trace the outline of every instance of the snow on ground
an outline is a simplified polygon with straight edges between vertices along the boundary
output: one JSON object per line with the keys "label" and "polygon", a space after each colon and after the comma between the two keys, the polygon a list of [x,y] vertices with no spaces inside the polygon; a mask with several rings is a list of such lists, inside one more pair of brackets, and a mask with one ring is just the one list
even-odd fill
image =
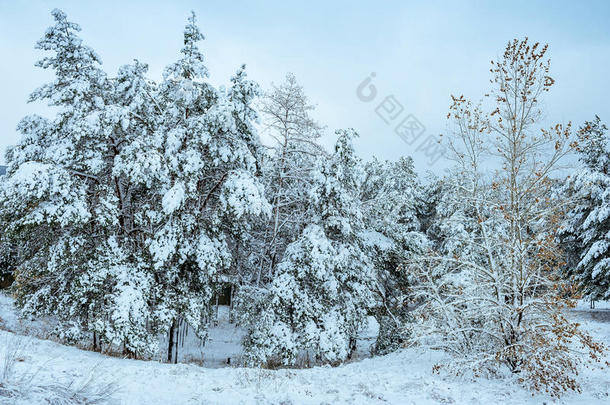
{"label": "snow on ground", "polygon": [[[479,379],[433,374],[431,367],[447,358],[438,352],[420,352],[414,349],[404,350],[382,357],[368,358],[334,368],[323,367],[301,370],[265,370],[219,366],[225,350],[234,350],[232,340],[217,340],[215,350],[218,360],[209,365],[216,368],[202,367],[195,364],[166,364],[154,361],[131,360],[105,356],[33,337],[22,338],[26,345],[15,367],[18,373],[36,373],[36,380],[51,382],[85,381],[92,374],[96,383],[115,382],[119,390],[113,394],[112,404],[338,404],[342,403],[359,404],[530,404],[555,403],[547,395],[534,395],[510,381]],[[568,393],[557,402],[565,404],[610,404],[610,375],[605,369],[584,370],[581,376],[583,394]],[[595,337],[610,343],[610,311],[582,309],[573,313]],[[0,323],[5,326],[17,323],[10,299],[0,294]],[[0,331],[0,346],[16,336],[12,332]],[[25,404],[47,403],[34,394]]]}
{"label": "snow on ground", "polygon": [[[241,343],[244,332],[234,324],[229,322],[229,306],[219,306],[217,325],[210,328],[208,337],[204,347],[192,329],[188,329],[183,344],[179,345],[178,357],[179,362],[194,363],[209,368],[226,367],[228,358],[232,364],[241,364],[242,348]],[[359,359],[370,357],[370,350],[375,341],[378,331],[378,325],[374,317],[369,317],[369,328],[365,331],[359,340],[354,359]],[[160,348],[167,348],[167,337],[163,335],[160,339]],[[165,351],[163,355],[158,358],[165,358]]]}
{"label": "snow on ground", "polygon": [[[209,368],[227,367],[229,357],[231,364],[241,364],[242,348],[241,343],[244,332],[233,323],[229,322],[229,307],[220,305],[218,309],[216,325],[210,327],[208,337],[204,345],[191,328],[178,332],[185,337],[180,340],[178,351],[178,360],[182,363],[192,363]],[[53,340],[52,332],[56,324],[51,318],[33,319],[19,319],[15,311],[12,298],[0,292],[0,328],[18,334]],[[357,349],[352,360],[359,360],[370,356],[372,346],[378,333],[378,325],[374,317],[369,317],[369,325],[358,341]],[[166,358],[167,336],[160,336],[159,341],[160,352],[154,358],[160,360]],[[92,342],[83,342],[82,348],[86,348]]]}
{"label": "snow on ground", "polygon": [[[588,299],[582,299],[578,301],[575,309],[578,310],[587,310],[591,309],[591,301]],[[594,308],[592,309],[602,310],[606,310],[610,309],[610,301],[594,301]]]}

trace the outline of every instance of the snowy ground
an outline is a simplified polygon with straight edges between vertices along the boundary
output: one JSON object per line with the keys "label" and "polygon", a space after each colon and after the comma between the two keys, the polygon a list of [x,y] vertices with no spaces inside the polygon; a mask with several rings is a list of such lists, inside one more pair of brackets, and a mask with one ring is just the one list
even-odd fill
{"label": "snowy ground", "polygon": [[[554,403],[545,395],[533,395],[512,382],[505,380],[478,380],[432,373],[432,365],[443,361],[444,355],[440,353],[422,353],[415,350],[405,350],[383,357],[369,358],[334,368],[324,367],[302,370],[280,370],[274,371],[220,366],[227,351],[235,351],[232,338],[221,340],[219,334],[216,341],[204,349],[210,362],[208,368],[193,364],[165,364],[153,361],[143,361],[115,358],[32,337],[16,338],[13,332],[0,331],[0,357],[3,347],[18,338],[25,342],[15,368],[17,374],[35,373],[35,380],[44,383],[72,383],[76,385],[94,375],[95,384],[113,382],[118,388],[110,403],[123,404],[334,404],[343,403],[366,404],[491,404]],[[610,404],[610,374],[605,370],[583,370],[581,377],[583,394],[567,394],[557,403],[574,404]],[[594,336],[605,342],[610,342],[610,310],[599,305],[596,310],[590,310],[583,304],[574,314]],[[18,325],[8,297],[0,296],[0,325],[16,330]],[[0,397],[0,404],[29,404],[44,403],[44,394],[33,392],[31,397],[21,402]]]}

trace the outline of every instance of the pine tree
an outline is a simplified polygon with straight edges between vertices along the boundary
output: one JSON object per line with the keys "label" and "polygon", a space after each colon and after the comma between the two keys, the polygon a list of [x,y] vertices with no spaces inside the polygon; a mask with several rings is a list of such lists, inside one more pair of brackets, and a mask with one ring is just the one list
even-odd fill
{"label": "pine tree", "polygon": [[4,223],[8,225],[8,232],[18,243],[20,261],[16,289],[19,304],[26,312],[55,315],[62,321],[73,325],[72,330],[76,336],[95,322],[100,302],[96,297],[80,298],[87,295],[80,280],[91,275],[89,264],[97,248],[104,239],[102,230],[105,219],[101,214],[105,186],[101,178],[105,169],[106,138],[100,123],[100,111],[105,108],[108,82],[100,66],[100,58],[77,36],[80,26],[67,20],[66,15],[61,10],[53,10],[55,25],[48,29],[36,48],[53,53],[35,64],[40,67],[54,69],[55,80],[35,90],[30,97],[30,101],[46,101],[59,111],[53,120],[37,116],[28,116],[21,121],[18,128],[22,135],[21,143],[7,151],[8,172],[2,191],[2,214]]}
{"label": "pine tree", "polygon": [[232,262],[231,245],[235,242],[230,238],[239,232],[242,222],[247,222],[248,218],[266,214],[269,210],[262,186],[257,178],[257,152],[260,148],[251,122],[254,118],[250,104],[256,93],[254,85],[246,80],[242,69],[234,79],[231,90],[217,90],[205,81],[207,70],[197,44],[203,37],[192,14],[185,29],[181,59],[167,68],[159,92],[164,105],[169,106],[163,112],[159,129],[159,153],[163,154],[162,170],[165,177],[161,181],[159,203],[150,215],[156,219],[155,231],[149,242],[148,246],[161,290],[157,311],[161,329],[169,332],[169,360],[177,361],[170,345],[176,344],[175,333],[180,321],[186,321],[201,337],[205,338],[210,316],[210,302],[220,275],[228,270]]}
{"label": "pine tree", "polygon": [[20,248],[20,272],[16,286],[19,302],[25,313],[52,314],[61,320],[59,335],[68,339],[83,339],[84,335],[93,333],[94,346],[122,347],[127,355],[152,355],[156,350],[156,337],[150,328],[155,283],[142,255],[144,236],[139,211],[149,203],[150,171],[153,163],[149,140],[154,130],[156,113],[153,109],[153,85],[143,77],[147,67],[138,62],[120,69],[116,79],[107,79],[99,67],[99,58],[75,36],[80,28],[67,20],[64,12],[53,10],[56,25],[48,30],[38,47],[56,53],[37,64],[43,67],[54,67],[57,79],[33,93],[32,99],[47,99],[61,109],[55,120],[27,116],[20,125],[24,139],[7,154],[12,168],[3,193],[3,216]]}
{"label": "pine tree", "polygon": [[[56,25],[49,29],[37,47],[54,52],[53,56],[44,58],[38,65],[55,69],[57,80],[34,91],[31,100],[46,99],[60,110],[54,120],[34,116],[24,118],[19,127],[23,135],[21,142],[6,154],[10,169],[1,189],[1,212],[9,239],[18,245],[17,298],[25,313],[50,314],[60,319],[60,337],[80,340],[93,334],[94,347],[119,348],[128,356],[151,356],[157,352],[158,334],[170,332],[171,342],[180,323],[186,322],[205,338],[212,294],[218,278],[230,267],[239,236],[248,230],[254,217],[268,214],[269,208],[259,179],[261,146],[253,124],[257,116],[251,104],[258,93],[256,84],[247,79],[243,66],[232,79],[232,88],[217,90],[205,81],[207,71],[196,43],[203,39],[192,14],[185,30],[181,59],[167,68],[160,86],[146,78],[147,66],[137,61],[120,69],[116,78],[107,78],[99,66],[99,59],[76,35],[80,27],[66,20],[64,12],[54,10]],[[176,349],[169,348],[170,360],[177,361]]]}
{"label": "pine tree", "polygon": [[155,85],[146,78],[147,66],[136,61],[132,64],[121,67],[116,78],[110,80],[111,87],[106,108],[101,113],[100,119],[106,137],[105,170],[101,177],[105,192],[98,215],[104,218],[104,239],[97,250],[95,259],[90,263],[92,277],[87,280],[88,294],[99,296],[103,303],[98,310],[98,319],[91,328],[95,334],[98,343],[123,348],[123,353],[132,356],[151,356],[159,351],[155,318],[155,298],[158,294],[158,288],[145,248],[145,235],[151,232],[150,223],[141,212],[151,205],[156,175],[150,176],[160,167],[160,156],[154,150],[153,136],[157,123],[159,113],[155,98]]}
{"label": "pine tree", "polygon": [[361,173],[360,163],[353,150],[352,139],[357,135],[350,130],[336,132],[339,136],[334,153],[328,161],[322,160],[314,176],[314,185],[310,192],[311,200],[310,224],[306,227],[297,240],[289,245],[268,292],[258,307],[245,341],[246,357],[252,363],[272,365],[293,365],[306,360],[315,363],[337,364],[349,357],[355,348],[355,340],[360,329],[365,325],[367,310],[371,302],[370,286],[373,276],[366,256],[361,249],[358,233],[362,228],[362,220],[357,199]]}
{"label": "pine tree", "polygon": [[567,269],[568,274],[575,277],[581,286],[585,295],[592,300],[605,300],[610,298],[610,241],[608,235],[610,228],[610,199],[608,195],[610,188],[610,151],[608,147],[607,128],[596,115],[595,120],[584,124],[578,132],[578,153],[582,168],[565,183],[564,190],[568,197],[574,200],[574,205],[567,213],[561,231],[561,238],[569,257]]}
{"label": "pine tree", "polygon": [[409,318],[409,290],[408,274],[401,266],[414,254],[423,252],[427,245],[427,239],[422,232],[419,218],[423,196],[421,187],[414,171],[412,159],[403,157],[397,161],[380,163],[375,159],[365,165],[365,179],[361,188],[361,199],[365,222],[365,231],[360,234],[364,242],[366,252],[374,265],[376,276],[374,292],[377,303],[375,313],[380,329],[374,351],[378,354],[384,354],[396,349],[405,341],[404,330]]}

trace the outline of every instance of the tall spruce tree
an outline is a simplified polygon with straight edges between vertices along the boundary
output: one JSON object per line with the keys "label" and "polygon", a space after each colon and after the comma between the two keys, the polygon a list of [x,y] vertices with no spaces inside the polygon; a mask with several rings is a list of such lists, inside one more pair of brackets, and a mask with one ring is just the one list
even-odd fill
{"label": "tall spruce tree", "polygon": [[601,121],[597,115],[594,120],[584,124],[578,132],[578,153],[582,168],[566,181],[564,190],[570,198],[574,200],[574,205],[567,213],[561,231],[561,238],[568,256],[567,274],[574,276],[581,286],[585,295],[592,300],[606,300],[610,298],[610,155],[607,134],[607,128]]}

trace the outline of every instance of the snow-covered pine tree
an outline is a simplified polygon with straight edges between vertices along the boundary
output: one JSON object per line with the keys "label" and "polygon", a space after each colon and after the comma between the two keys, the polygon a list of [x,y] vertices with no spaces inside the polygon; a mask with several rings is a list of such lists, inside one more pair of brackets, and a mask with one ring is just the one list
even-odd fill
{"label": "snow-covered pine tree", "polygon": [[269,209],[262,186],[257,178],[257,139],[252,126],[253,112],[249,105],[255,93],[253,84],[245,80],[245,73],[240,69],[231,90],[216,90],[206,81],[207,69],[197,43],[203,39],[192,13],[185,29],[181,59],[166,69],[159,91],[162,104],[166,105],[157,132],[159,148],[163,155],[162,170],[165,177],[161,182],[159,204],[147,214],[156,222],[148,247],[154,263],[156,278],[161,287],[161,295],[157,304],[157,318],[161,329],[169,333],[168,359],[175,362],[177,348],[175,335],[179,322],[186,321],[203,339],[206,335],[211,299],[217,277],[231,266],[231,236],[240,224],[252,216],[265,215]]}
{"label": "snow-covered pine tree", "polygon": [[354,348],[357,334],[365,324],[367,311],[371,303],[370,287],[373,277],[370,265],[360,246],[358,233],[362,228],[362,215],[359,208],[358,189],[361,179],[361,167],[352,145],[352,140],[356,135],[353,130],[337,131],[339,137],[333,155],[327,159],[321,159],[314,176],[314,185],[310,192],[311,206],[309,224],[294,243],[289,245],[266,295],[250,318],[251,322],[245,340],[246,358],[250,363],[272,365],[294,365],[300,362],[334,364],[340,363],[350,356]]}
{"label": "snow-covered pine tree", "polygon": [[103,231],[105,218],[100,217],[105,189],[103,178],[105,167],[106,140],[100,125],[100,111],[105,108],[108,82],[95,52],[83,44],[77,34],[81,27],[69,21],[61,10],[52,10],[56,25],[48,29],[36,48],[52,53],[35,64],[40,67],[55,71],[55,80],[35,90],[30,97],[30,101],[46,101],[58,112],[54,119],[32,116],[25,117],[17,127],[23,135],[18,145],[8,150],[6,157],[9,166],[6,179],[2,186],[2,219],[7,228],[7,233],[17,242],[19,263],[15,291],[20,305],[26,313],[53,314],[64,323],[68,337],[77,337],[97,321],[98,311],[102,303],[99,295],[91,296],[82,282],[96,270],[89,265],[104,237]]}
{"label": "snow-covered pine tree", "polygon": [[16,269],[15,265],[17,261],[16,254],[16,247],[10,236],[3,233],[0,237],[0,289],[4,289],[10,287],[14,281],[14,274]]}
{"label": "snow-covered pine tree", "polygon": [[408,315],[409,288],[408,275],[401,266],[411,255],[423,252],[427,245],[427,237],[420,231],[421,225],[418,217],[423,197],[423,190],[414,171],[412,158],[403,157],[395,162],[380,162],[374,159],[366,164],[364,180],[361,187],[361,200],[365,226],[364,231],[360,233],[366,252],[374,266],[377,281],[373,290],[376,301],[375,314],[380,327],[374,351],[378,354],[385,354],[399,347],[405,340],[404,333]]}
{"label": "snow-covered pine tree", "polygon": [[123,348],[124,354],[134,356],[150,356],[158,352],[158,342],[155,315],[155,298],[158,294],[158,285],[145,247],[146,235],[153,232],[144,212],[151,206],[160,177],[160,154],[156,152],[153,135],[156,127],[160,111],[155,99],[155,85],[145,77],[147,66],[135,60],[133,64],[121,67],[116,78],[109,80],[112,90],[107,98],[107,105],[100,115],[100,123],[107,142],[107,150],[105,154],[105,169],[101,178],[104,185],[104,194],[100,196],[100,207],[97,217],[104,218],[103,225],[104,239],[98,248],[96,258],[90,262],[92,276],[86,280],[89,293],[104,297],[97,321],[92,327],[97,339],[94,343]]}
{"label": "snow-covered pine tree", "polygon": [[[264,148],[260,142],[257,131],[253,125],[259,121],[258,111],[254,108],[253,103],[261,94],[259,86],[248,78],[243,64],[231,79],[231,86],[228,94],[233,106],[233,113],[237,128],[242,137],[249,152],[255,159],[255,173],[264,188],[264,175],[263,166],[265,154]],[[227,229],[231,236],[231,247],[233,255],[233,262],[229,272],[224,279],[231,283],[231,298],[235,295],[237,286],[250,283],[254,272],[255,257],[259,256],[261,247],[260,234],[260,227],[269,220],[269,215],[262,215],[247,221],[232,221]]]}
{"label": "snow-covered pine tree", "polygon": [[145,238],[140,213],[150,202],[151,175],[159,165],[150,141],[155,126],[154,85],[144,78],[147,66],[137,63],[121,68],[116,79],[107,79],[99,67],[99,58],[83,44],[76,34],[80,28],[67,20],[64,12],[53,10],[56,25],[48,30],[38,47],[56,54],[39,62],[38,66],[55,68],[56,80],[36,91],[31,99],[48,99],[51,105],[60,108],[55,120],[27,116],[20,125],[24,139],[6,155],[12,168],[3,191],[3,220],[7,222],[20,250],[20,274],[16,287],[20,304],[24,311],[55,315],[62,321],[60,335],[66,338],[82,338],[84,333],[93,334],[93,345],[120,348],[128,355],[150,355],[156,351],[156,338],[150,329],[155,282],[141,254]]}
{"label": "snow-covered pine tree", "polygon": [[[232,254],[232,263],[229,269],[221,275],[221,283],[217,285],[217,294],[229,284],[228,294],[231,303],[229,319],[234,321],[234,297],[241,291],[242,286],[249,287],[259,267],[257,258],[260,257],[262,243],[262,229],[269,220],[270,205],[266,205],[258,216],[249,215],[248,220],[228,221],[224,223],[229,239],[229,244]],[[231,79],[231,85],[228,94],[233,106],[233,115],[238,129],[248,150],[255,159],[255,175],[261,186],[265,189],[264,165],[265,157],[265,150],[259,139],[254,123],[259,121],[258,111],[254,108],[253,103],[261,94],[258,84],[248,79],[243,64]],[[251,290],[246,291],[247,295]]]}
{"label": "snow-covered pine tree", "polygon": [[581,286],[586,297],[592,300],[605,300],[610,299],[610,155],[607,134],[607,128],[597,115],[594,120],[584,124],[578,132],[578,153],[582,168],[575,175],[568,179],[564,187],[564,192],[574,201],[574,205],[567,213],[561,231],[561,238],[565,249],[570,256],[567,268],[568,275],[574,276]]}

